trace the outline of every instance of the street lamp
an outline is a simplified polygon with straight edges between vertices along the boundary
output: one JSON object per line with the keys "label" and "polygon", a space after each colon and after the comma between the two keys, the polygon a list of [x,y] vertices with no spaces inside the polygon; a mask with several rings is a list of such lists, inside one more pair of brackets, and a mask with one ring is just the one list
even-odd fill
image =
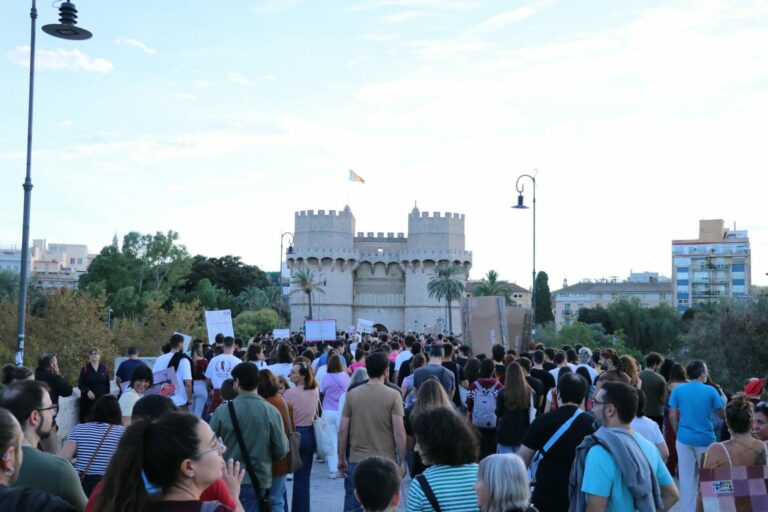
{"label": "street lamp", "polygon": [[535,175],[538,170],[534,169],[534,175],[524,174],[520,175],[516,181],[516,188],[518,195],[517,205],[513,206],[514,209],[527,209],[528,207],[524,205],[524,199],[523,195],[524,189],[524,184],[520,184],[520,180],[524,178],[529,178],[533,184],[533,200],[532,204],[533,214],[533,241],[532,246],[533,250],[532,267],[532,305],[531,328],[531,340],[535,339],[535,334],[536,324],[535,320],[536,296],[535,288],[536,284],[536,200],[536,180]]}
{"label": "street lamp", "polygon": [[282,264],[284,255],[283,250],[283,241],[285,236],[288,235],[290,239],[289,245],[287,251],[288,254],[293,254],[293,246],[294,240],[293,233],[289,232],[285,232],[281,234],[280,251],[280,261],[278,269],[277,284],[278,287],[281,287],[282,281]]}
{"label": "street lamp", "polygon": [[[37,17],[36,0],[32,0],[30,15],[31,21],[28,109],[27,143],[26,152],[26,175],[23,187],[24,192],[23,219],[18,314],[17,337],[17,346],[15,362],[18,367],[23,365],[25,333],[25,321],[27,294],[27,285],[29,270],[29,231],[32,183],[31,178],[31,161],[34,91],[34,80],[36,41],[36,21]],[[43,31],[55,37],[70,40],[82,40],[89,39],[93,35],[88,31],[76,26],[77,11],[74,4],[66,1],[59,6],[60,13],[59,24],[50,24],[43,26]]]}

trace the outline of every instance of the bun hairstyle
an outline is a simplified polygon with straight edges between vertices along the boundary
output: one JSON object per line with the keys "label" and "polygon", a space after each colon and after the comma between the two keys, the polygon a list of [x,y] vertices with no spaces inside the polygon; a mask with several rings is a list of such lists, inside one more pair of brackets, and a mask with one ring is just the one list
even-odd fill
{"label": "bun hairstyle", "polygon": [[754,406],[744,393],[736,393],[726,406],[726,421],[730,430],[734,433],[747,433],[751,431],[754,414]]}

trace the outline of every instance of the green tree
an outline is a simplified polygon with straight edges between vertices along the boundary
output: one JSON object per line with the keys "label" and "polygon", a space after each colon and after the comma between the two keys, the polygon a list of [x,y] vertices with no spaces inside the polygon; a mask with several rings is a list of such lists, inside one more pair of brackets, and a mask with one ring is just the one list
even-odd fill
{"label": "green tree", "polygon": [[242,311],[248,310],[253,311],[258,310],[270,306],[269,301],[269,297],[266,291],[255,286],[251,286],[246,288],[236,297],[235,301],[238,307]]}
{"label": "green tree", "polygon": [[477,296],[500,296],[504,297],[506,305],[513,305],[514,301],[512,299],[512,290],[508,282],[503,280],[498,280],[499,274],[493,270],[489,270],[480,283],[476,284],[473,290],[473,294]]}
{"label": "green tree", "polygon": [[225,290],[233,296],[238,296],[248,287],[265,288],[271,284],[265,273],[256,266],[244,264],[238,256],[229,255],[219,258],[197,255],[192,260],[190,271],[187,277],[186,291],[191,291],[195,289],[199,281],[206,278],[216,287]]}
{"label": "green tree", "polygon": [[682,344],[678,351],[678,358],[687,361],[700,358],[706,362],[715,381],[731,392],[742,390],[748,379],[752,377],[763,377],[768,367],[768,296],[761,294],[749,300],[729,299],[722,299],[719,303],[703,307],[697,307],[689,326],[689,330],[681,336]]}
{"label": "green tree", "polygon": [[545,272],[541,271],[536,275],[535,286],[535,305],[535,320],[537,325],[539,325],[554,321],[554,317],[552,309],[552,303],[550,289],[548,283],[548,276]]}
{"label": "green tree", "polygon": [[430,280],[427,285],[427,289],[429,297],[433,297],[439,301],[445,299],[448,309],[448,322],[449,332],[453,333],[452,320],[452,310],[451,306],[452,302],[460,299],[465,290],[464,282],[458,277],[464,274],[463,266],[452,263],[442,262],[436,266],[436,273]]}
{"label": "green tree", "polygon": [[315,292],[326,293],[319,282],[315,281],[315,277],[310,269],[305,268],[297,271],[293,276],[290,282],[298,287],[290,292],[293,293],[304,293],[307,295],[308,305],[308,319],[313,319],[312,308],[312,294]]}
{"label": "green tree", "polygon": [[276,311],[270,308],[265,308],[257,311],[244,311],[238,315],[233,320],[233,326],[237,335],[247,339],[257,334],[263,333],[279,327],[281,322]]}
{"label": "green tree", "polygon": [[182,284],[185,277],[189,274],[192,262],[184,246],[176,244],[180,234],[169,229],[167,235],[159,231],[154,235],[131,232],[124,237],[123,252],[139,262],[137,288],[140,295],[146,286],[156,292],[162,292],[168,295],[173,288]]}
{"label": "green tree", "polygon": [[2,270],[0,273],[0,304],[5,303],[14,303],[18,300],[19,292],[20,275],[18,273],[6,270]]}

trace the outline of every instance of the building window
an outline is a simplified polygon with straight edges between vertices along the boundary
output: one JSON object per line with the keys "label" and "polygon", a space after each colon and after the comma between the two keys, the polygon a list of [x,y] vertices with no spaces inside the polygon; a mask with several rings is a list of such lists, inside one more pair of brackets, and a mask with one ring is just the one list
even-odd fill
{"label": "building window", "polygon": [[687,286],[689,283],[688,279],[678,279],[677,281],[677,285],[680,286]]}
{"label": "building window", "polygon": [[734,279],[733,278],[732,283],[734,286],[742,286],[745,284],[745,280],[743,279]]}
{"label": "building window", "polygon": [[378,253],[376,254],[382,255],[384,251],[383,252],[383,248],[379,247],[376,252]]}
{"label": "building window", "polygon": [[75,264],[75,258],[70,258],[70,264]]}
{"label": "building window", "polygon": [[78,258],[77,260],[77,264],[81,265],[83,263],[83,259],[82,258]]}

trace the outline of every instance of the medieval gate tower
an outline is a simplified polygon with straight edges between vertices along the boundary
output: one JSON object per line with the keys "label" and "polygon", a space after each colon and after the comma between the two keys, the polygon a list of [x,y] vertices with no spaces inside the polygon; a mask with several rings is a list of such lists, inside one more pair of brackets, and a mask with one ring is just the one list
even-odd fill
{"label": "medieval gate tower", "polygon": [[[346,330],[349,325],[356,325],[359,318],[370,320],[390,331],[447,331],[447,308],[444,300],[440,302],[428,296],[427,284],[436,274],[436,265],[444,261],[460,265],[465,271],[458,277],[466,283],[472,263],[472,253],[465,250],[465,215],[456,213],[420,212],[415,206],[408,217],[408,235],[391,233],[355,232],[355,218],[348,205],[342,210],[299,211],[295,213],[294,242],[293,252],[285,255],[292,275],[301,268],[309,268],[326,293],[312,293],[313,315],[314,319],[336,319],[338,330]],[[308,313],[307,296],[300,292],[290,295],[291,331],[301,330]],[[454,302],[452,308],[453,332],[461,333],[461,314],[458,302]]]}

